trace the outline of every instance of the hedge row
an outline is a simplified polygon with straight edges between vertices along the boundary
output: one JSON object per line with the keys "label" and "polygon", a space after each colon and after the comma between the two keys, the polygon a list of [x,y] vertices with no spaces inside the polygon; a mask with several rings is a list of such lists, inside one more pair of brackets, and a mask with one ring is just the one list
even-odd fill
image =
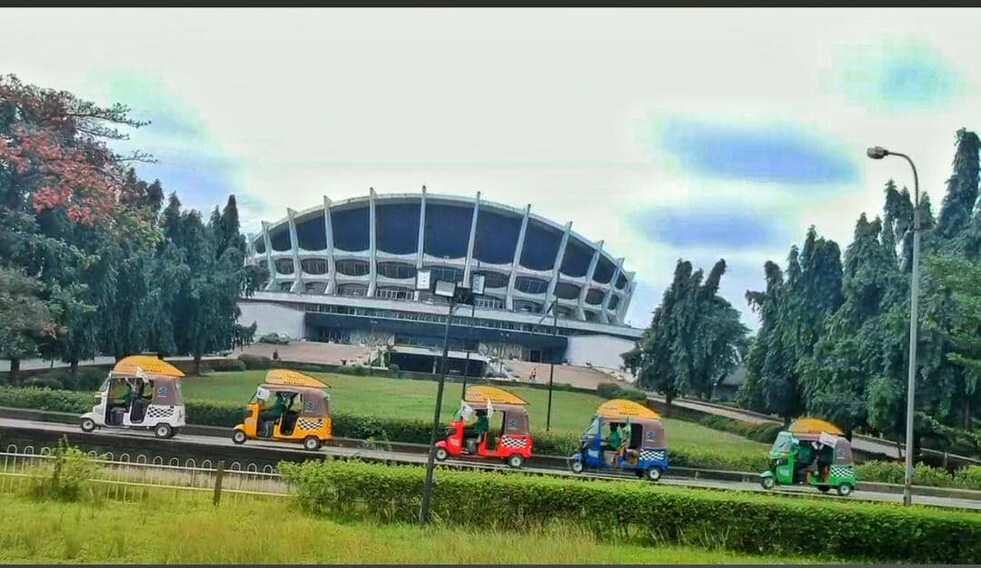
{"label": "hedge row", "polygon": [[[958,469],[952,473],[943,468],[931,466],[926,464],[916,464],[913,473],[913,485],[920,485],[977,490],[981,491],[981,466],[974,465]],[[857,475],[863,480],[887,483],[903,484],[905,480],[905,464],[897,462],[890,462],[872,461],[857,466]]]}
{"label": "hedge row", "polygon": [[[602,539],[619,542],[629,541],[653,545],[672,543],[700,546],[719,546],[740,552],[786,554],[870,560],[951,563],[973,563],[981,559],[981,515],[926,509],[905,509],[895,505],[756,495],[746,493],[699,490],[625,482],[599,482],[483,472],[466,472],[440,469],[433,496],[433,519],[445,525],[516,531],[527,531],[554,524],[572,524],[594,532]],[[279,464],[304,510],[319,514],[368,516],[382,522],[412,522],[418,513],[425,469],[415,466],[396,467],[340,461],[309,461],[302,464]]]}
{"label": "hedge row", "polygon": [[772,443],[784,428],[780,423],[752,423],[744,422],[720,416],[706,416],[696,420],[697,423],[712,429],[733,433],[761,443]]}

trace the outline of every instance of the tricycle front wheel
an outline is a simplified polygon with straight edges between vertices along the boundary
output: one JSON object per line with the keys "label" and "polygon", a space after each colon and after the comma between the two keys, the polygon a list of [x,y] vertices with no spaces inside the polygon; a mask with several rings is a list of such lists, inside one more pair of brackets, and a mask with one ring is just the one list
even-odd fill
{"label": "tricycle front wheel", "polygon": [[775,485],[775,481],[773,477],[766,476],[761,478],[760,483],[763,489],[768,490],[772,490]]}

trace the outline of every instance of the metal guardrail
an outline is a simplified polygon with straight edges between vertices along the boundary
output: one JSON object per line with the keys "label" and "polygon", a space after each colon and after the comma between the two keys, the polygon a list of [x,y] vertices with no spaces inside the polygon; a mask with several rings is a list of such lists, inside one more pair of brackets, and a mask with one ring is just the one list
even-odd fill
{"label": "metal guardrail", "polygon": [[[210,492],[216,505],[224,496],[233,498],[245,496],[283,496],[288,494],[288,487],[281,475],[268,465],[261,469],[254,463],[232,462],[227,468],[224,461],[214,463],[207,458],[199,464],[193,459],[187,459],[182,466],[176,457],[165,462],[164,457],[139,454],[133,460],[127,452],[115,456],[111,451],[100,454],[90,450],[87,455],[88,461],[95,467],[92,476],[87,478],[90,490],[103,497],[119,500],[132,500],[144,497],[148,491],[154,491],[155,499],[161,492],[175,496],[180,494]],[[0,493],[11,493],[51,477],[53,463],[58,459],[51,448],[9,444],[0,455]]]}

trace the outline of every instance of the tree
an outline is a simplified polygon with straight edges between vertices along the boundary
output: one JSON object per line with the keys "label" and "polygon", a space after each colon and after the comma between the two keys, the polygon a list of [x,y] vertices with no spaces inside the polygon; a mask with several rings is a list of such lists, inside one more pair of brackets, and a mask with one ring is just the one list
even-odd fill
{"label": "tree", "polygon": [[703,284],[703,271],[693,271],[690,261],[679,260],[672,283],[663,295],[662,301],[654,313],[651,324],[633,351],[623,354],[625,366],[636,375],[640,386],[657,391],[664,395],[669,409],[673,399],[682,394],[694,394],[703,398],[710,398],[716,385],[739,364],[747,349],[747,329],[739,320],[739,314],[727,301],[718,296],[719,285],[726,268],[724,260],[718,261]]}
{"label": "tree", "polygon": [[978,199],[979,181],[979,139],[976,134],[962,128],[956,132],[956,150],[953,164],[954,172],[947,182],[947,192],[944,199],[937,226],[937,233],[941,238],[952,239],[958,236],[969,224],[975,203]]}
{"label": "tree", "polygon": [[19,378],[18,374],[20,360],[38,354],[43,339],[55,336],[61,331],[55,322],[51,308],[40,298],[41,286],[37,281],[15,270],[0,267],[0,346],[0,356],[10,360],[10,382],[16,384]]}

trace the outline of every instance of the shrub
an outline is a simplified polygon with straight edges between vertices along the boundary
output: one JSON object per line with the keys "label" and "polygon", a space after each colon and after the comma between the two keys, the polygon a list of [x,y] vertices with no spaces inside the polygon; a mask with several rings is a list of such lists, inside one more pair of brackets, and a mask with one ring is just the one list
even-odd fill
{"label": "shrub", "polygon": [[251,370],[263,370],[272,368],[272,360],[268,357],[259,355],[245,354],[243,353],[238,356],[239,361],[242,362],[246,369]]}
{"label": "shrub", "polygon": [[354,375],[361,376],[367,375],[367,368],[360,364],[357,364],[352,367],[352,371]]}
{"label": "shrub", "polygon": [[53,390],[33,388],[23,388],[4,386],[0,388],[0,406],[35,409],[49,411],[73,413],[79,414],[90,411],[94,402],[91,394],[60,390]]}
{"label": "shrub", "polygon": [[[913,472],[913,484],[918,485],[981,490],[981,466],[971,466],[961,469],[955,470],[953,475],[943,468],[930,466],[926,464],[915,464]],[[905,480],[905,464],[896,462],[870,461],[857,466],[856,471],[860,479],[864,481],[899,484],[903,484]]]}
{"label": "shrub", "polygon": [[401,371],[399,366],[395,364],[390,364],[388,368],[389,373],[392,377],[399,378],[401,377]]}
{"label": "shrub", "polygon": [[64,439],[59,441],[58,445],[52,453],[53,459],[43,462],[33,470],[28,486],[28,494],[32,497],[38,499],[51,499],[63,501],[78,501],[84,496],[91,479],[97,474],[97,467],[82,450],[69,446]]}
{"label": "shrub", "polygon": [[[439,470],[434,490],[433,517],[438,524],[528,532],[557,523],[575,524],[606,540],[631,541],[649,544],[689,544],[708,533],[719,536],[715,543],[740,552],[816,555],[865,559],[947,563],[972,563],[981,557],[981,517],[973,513],[902,508],[895,505],[759,495],[743,492],[721,492],[615,481],[603,482],[484,472]],[[308,461],[302,464],[279,464],[304,510],[316,513],[366,516],[385,522],[412,522],[418,512],[425,470],[417,466],[396,467],[337,461]]]}
{"label": "shrub", "polygon": [[720,416],[705,416],[695,421],[706,427],[736,434],[758,442],[770,444],[775,440],[779,432],[783,430],[783,426],[778,423],[752,423],[744,422]]}
{"label": "shrub", "polygon": [[26,387],[54,389],[64,389],[63,379],[65,378],[59,370],[54,372],[48,372],[40,375],[29,377],[23,381],[22,385]]}
{"label": "shrub", "polygon": [[613,383],[602,383],[597,386],[596,393],[600,397],[608,399],[623,399],[630,400],[641,403],[646,403],[647,399],[647,395],[642,391],[635,388]]}
{"label": "shrub", "polygon": [[247,370],[247,367],[241,356],[237,359],[228,358],[209,360],[207,363],[210,369],[215,372],[239,372]]}

